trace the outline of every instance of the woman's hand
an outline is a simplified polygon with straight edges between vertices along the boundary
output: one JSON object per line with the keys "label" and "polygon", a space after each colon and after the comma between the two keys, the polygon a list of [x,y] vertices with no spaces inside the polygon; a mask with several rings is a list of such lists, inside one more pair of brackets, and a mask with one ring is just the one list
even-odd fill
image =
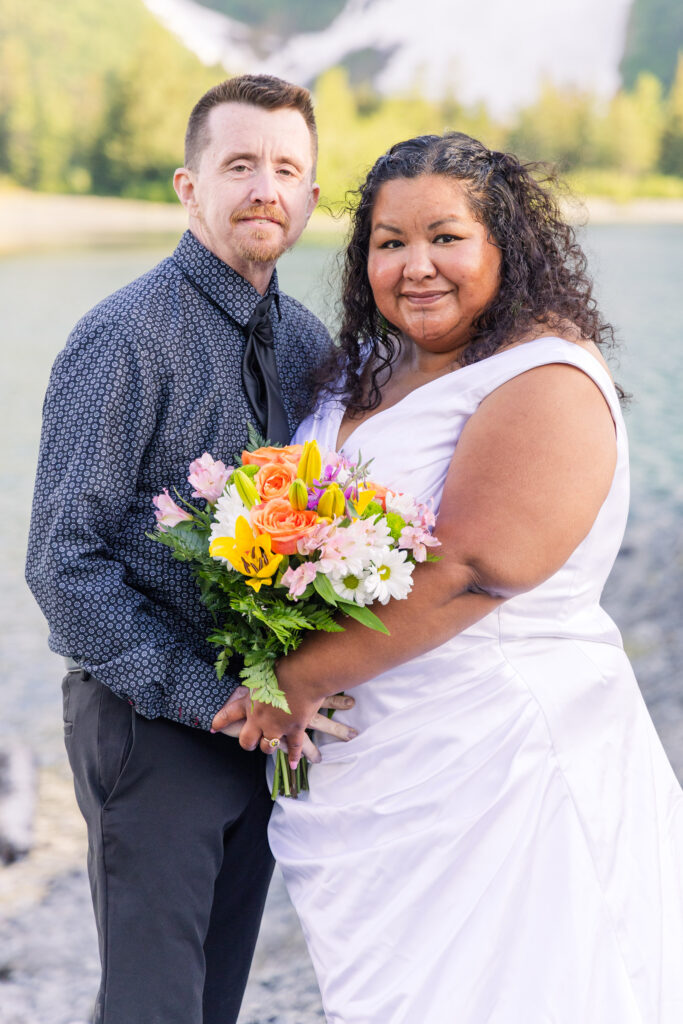
{"label": "woman's hand", "polygon": [[[357,735],[357,730],[318,712],[329,709],[348,710],[355,705],[354,698],[344,695],[334,695],[321,699],[314,697],[299,702],[291,691],[286,695],[291,708],[296,707],[300,717],[278,711],[270,706],[252,702],[247,687],[239,687],[213,719],[213,731],[239,738],[240,745],[249,750],[254,750],[258,745],[265,754],[272,754],[278,749],[269,742],[274,739],[282,740],[282,746],[288,750],[290,763],[296,765],[302,753],[311,761],[320,761],[320,755],[317,748],[306,734],[305,729],[310,728],[326,733],[342,741],[347,741]],[[307,711],[311,712],[306,720]]]}
{"label": "woman's hand", "polygon": [[271,706],[255,702],[248,710],[246,722],[239,736],[239,743],[245,750],[254,750],[259,744],[264,752],[273,753],[276,748],[271,745],[272,740],[282,740],[286,743],[290,767],[295,770],[302,755],[306,736],[306,729],[320,707],[321,699],[319,695],[301,686],[288,686],[284,680],[284,673],[282,660],[276,667],[279,685],[286,695],[290,713],[284,712]]}

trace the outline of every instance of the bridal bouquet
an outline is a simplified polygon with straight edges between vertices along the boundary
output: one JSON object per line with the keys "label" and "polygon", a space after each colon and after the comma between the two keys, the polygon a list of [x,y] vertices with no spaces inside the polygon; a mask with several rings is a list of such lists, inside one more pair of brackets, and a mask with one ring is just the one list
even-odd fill
{"label": "bridal bouquet", "polygon": [[[316,441],[281,447],[262,446],[261,439],[250,430],[250,445],[231,468],[205,453],[190,464],[188,478],[194,498],[204,499],[203,509],[184,500],[176,491],[177,503],[166,490],[155,498],[157,529],[147,536],[169,547],[175,559],[190,563],[199,585],[201,598],[218,626],[207,639],[219,648],[215,668],[220,679],[235,656],[240,660],[239,676],[254,700],[289,711],[285,695],[278,685],[274,662],[299,646],[307,631],[343,632],[339,612],[378,632],[389,633],[369,605],[408,597],[415,563],[436,559],[429,549],[440,544],[430,531],[436,521],[430,507],[370,480],[360,455],[356,463],[337,451],[321,452]],[[282,751],[277,752],[273,797],[307,788],[305,758],[293,774]]]}

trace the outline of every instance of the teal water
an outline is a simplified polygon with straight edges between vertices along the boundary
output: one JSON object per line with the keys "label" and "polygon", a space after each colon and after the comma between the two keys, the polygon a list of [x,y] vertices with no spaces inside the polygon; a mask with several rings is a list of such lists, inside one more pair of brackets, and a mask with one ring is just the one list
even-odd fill
{"label": "teal water", "polygon": [[[46,650],[47,628],[23,581],[23,562],[40,427],[41,403],[52,363],[76,320],[100,299],[155,264],[171,250],[172,243],[165,249],[62,250],[0,259],[0,297],[3,370],[0,381],[1,434],[0,477],[0,565],[3,583],[0,599],[0,689],[3,705],[0,733],[23,733],[47,759],[62,750],[59,735],[59,661]],[[669,530],[672,535],[670,563],[680,557],[679,537],[683,520],[683,310],[680,300],[680,270],[683,254],[683,226],[614,226],[594,227],[583,236],[596,282],[596,293],[609,319],[617,326],[620,343],[615,368],[616,377],[633,398],[627,410],[633,473],[631,525],[636,537],[648,536],[659,549]],[[334,323],[335,252],[330,246],[302,244],[280,262],[280,285],[315,310],[327,323]],[[661,588],[657,579],[646,581],[654,596]],[[664,614],[651,608],[649,618]]]}

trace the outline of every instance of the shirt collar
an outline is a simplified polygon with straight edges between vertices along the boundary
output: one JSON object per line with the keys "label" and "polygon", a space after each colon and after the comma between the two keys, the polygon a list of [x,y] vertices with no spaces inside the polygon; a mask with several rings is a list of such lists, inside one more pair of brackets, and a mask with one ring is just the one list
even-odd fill
{"label": "shirt collar", "polygon": [[[204,246],[190,231],[186,230],[172,256],[187,279],[241,326],[246,326],[256,305],[263,297],[254,286]],[[274,306],[281,320],[279,285],[275,268],[265,295],[274,295]]]}

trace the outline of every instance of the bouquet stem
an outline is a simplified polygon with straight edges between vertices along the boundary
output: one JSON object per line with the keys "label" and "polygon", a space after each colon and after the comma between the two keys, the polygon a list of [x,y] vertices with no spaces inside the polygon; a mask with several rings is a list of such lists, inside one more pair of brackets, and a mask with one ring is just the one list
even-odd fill
{"label": "bouquet stem", "polygon": [[283,750],[278,750],[275,756],[275,768],[271,796],[274,801],[279,796],[296,798],[300,792],[308,791],[308,772],[306,759],[302,756],[296,769],[291,769],[287,755]]}

